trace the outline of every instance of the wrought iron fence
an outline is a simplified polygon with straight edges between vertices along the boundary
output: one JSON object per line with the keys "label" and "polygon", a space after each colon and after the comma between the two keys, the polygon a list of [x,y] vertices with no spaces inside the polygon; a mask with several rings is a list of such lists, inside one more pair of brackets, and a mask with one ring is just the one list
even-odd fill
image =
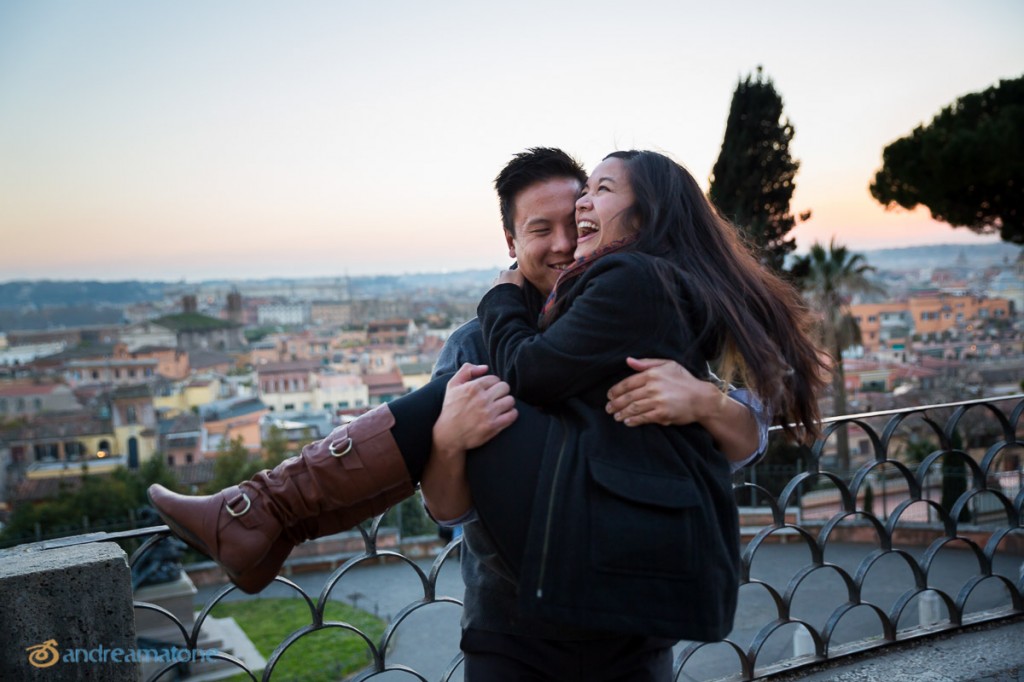
{"label": "wrought iron fence", "polygon": [[[1002,399],[978,400],[854,415],[826,420],[824,437],[787,464],[765,462],[738,475],[735,491],[743,512],[742,582],[736,624],[726,641],[710,644],[680,642],[676,649],[675,680],[720,679],[750,680],[928,635],[1024,614],[1024,545],[1022,472],[1024,395]],[[351,679],[364,680],[398,672],[426,682],[425,673],[393,660],[392,649],[400,630],[416,613],[435,604],[461,604],[458,586],[439,589],[439,575],[457,562],[459,539],[452,540],[428,563],[380,545],[380,518],[360,531],[363,545],[325,578],[316,597],[287,576],[275,581],[305,604],[310,620],[279,642],[260,669],[225,651],[214,654],[218,660],[237,667],[249,679],[275,679],[277,665],[295,643],[318,632],[341,630],[360,640],[370,664]],[[387,560],[405,565],[416,582],[415,597],[388,618],[382,635],[375,638],[350,623],[330,619],[324,612],[343,578]],[[190,623],[158,603],[135,601],[136,613],[163,620],[177,634],[179,648],[195,649],[201,646],[204,628],[215,606],[240,594],[229,584],[212,596]],[[168,537],[165,526],[113,534],[98,534],[53,543],[147,538],[130,556],[133,567]],[[826,466],[834,459],[835,433],[843,427],[854,432],[851,471],[843,475]],[[455,633],[449,633],[445,667],[436,680],[461,680],[461,659]],[[147,680],[172,679],[182,668],[172,663],[149,672]]]}

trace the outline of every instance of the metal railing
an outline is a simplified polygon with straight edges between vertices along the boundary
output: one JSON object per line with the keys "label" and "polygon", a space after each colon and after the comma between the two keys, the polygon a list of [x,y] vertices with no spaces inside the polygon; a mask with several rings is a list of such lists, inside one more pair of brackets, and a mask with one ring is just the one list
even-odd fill
{"label": "metal railing", "polygon": [[[675,678],[752,680],[938,633],[1024,614],[1024,490],[1020,485],[1024,455],[1024,394],[1000,399],[977,400],[861,414],[825,420],[824,436],[786,465],[769,460],[738,475],[735,495],[746,507],[741,588],[735,627],[725,641],[711,644],[681,642],[676,648]],[[308,607],[309,623],[287,635],[268,656],[262,671],[250,669],[241,658],[220,651],[215,657],[240,669],[251,679],[273,680],[276,666],[292,645],[311,634],[336,628],[353,634],[363,642],[371,664],[351,679],[364,680],[397,670],[426,682],[426,676],[390,655],[400,627],[418,611],[437,603],[461,605],[459,589],[440,590],[437,577],[457,560],[460,539],[449,542],[428,564],[377,544],[381,517],[361,529],[362,549],[329,574],[316,597],[287,576],[275,579]],[[418,582],[416,596],[389,618],[382,636],[372,637],[353,625],[325,618],[325,609],[343,578],[385,559],[407,565]],[[160,605],[136,600],[135,611],[160,615],[180,633],[182,648],[195,649],[214,606],[239,594],[228,584],[210,598],[189,626]],[[130,556],[132,566],[168,536],[165,526],[108,534],[100,533],[54,541],[49,547],[104,540],[146,539]],[[828,468],[838,428],[855,430],[856,442],[868,441],[867,451],[854,453],[852,470],[843,476]],[[460,680],[462,656],[454,644],[439,679]],[[169,679],[176,666],[169,664],[147,676],[149,680]],[[795,473],[786,480],[779,478],[780,465]],[[921,442],[934,446],[924,455]]]}

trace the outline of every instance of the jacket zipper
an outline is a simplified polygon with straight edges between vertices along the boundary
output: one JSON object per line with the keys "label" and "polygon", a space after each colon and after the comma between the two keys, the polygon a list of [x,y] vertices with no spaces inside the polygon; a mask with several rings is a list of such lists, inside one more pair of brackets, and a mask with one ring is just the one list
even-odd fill
{"label": "jacket zipper", "polygon": [[564,457],[568,436],[568,432],[563,417],[559,416],[558,419],[563,431],[562,438],[556,461],[548,504],[539,575],[536,595],[539,600],[543,597],[543,588],[550,543],[553,521],[553,513],[560,471]]}

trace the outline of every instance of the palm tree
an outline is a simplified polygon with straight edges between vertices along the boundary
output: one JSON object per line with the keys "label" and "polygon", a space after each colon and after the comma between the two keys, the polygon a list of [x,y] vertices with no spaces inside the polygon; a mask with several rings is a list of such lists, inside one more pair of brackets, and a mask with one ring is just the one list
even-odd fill
{"label": "palm tree", "polygon": [[[833,410],[836,416],[847,414],[845,380],[842,361],[842,350],[861,343],[860,329],[849,308],[850,298],[857,293],[883,293],[882,289],[867,280],[867,273],[876,270],[865,262],[863,256],[849,252],[847,247],[837,244],[833,237],[827,249],[821,243],[815,242],[807,255],[798,257],[790,272],[804,291],[809,304],[820,316],[819,334],[823,344],[834,358],[834,369],[832,378],[833,396]],[[837,433],[837,448],[840,468],[843,473],[848,472],[850,467],[847,429],[844,425]]]}

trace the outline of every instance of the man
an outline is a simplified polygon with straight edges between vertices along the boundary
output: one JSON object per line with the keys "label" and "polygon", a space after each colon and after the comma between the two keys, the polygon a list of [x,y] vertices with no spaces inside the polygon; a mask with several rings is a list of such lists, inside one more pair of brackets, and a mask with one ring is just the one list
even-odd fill
{"label": "man", "polygon": [[[550,623],[525,620],[516,612],[517,580],[503,563],[489,534],[468,510],[472,504],[464,476],[465,451],[482,444],[516,420],[514,402],[505,383],[486,373],[487,353],[478,321],[474,320],[459,328],[446,343],[435,368],[435,375],[458,370],[448,386],[443,410],[433,430],[434,447],[422,481],[423,494],[435,519],[464,522],[462,569],[465,585],[462,645],[467,682],[500,682],[516,680],[670,680],[672,642],[657,638],[619,636],[578,630]],[[575,204],[587,176],[580,165],[560,149],[535,148],[517,155],[502,171],[495,181],[509,254],[528,283],[523,292],[538,313],[561,272],[572,263],[576,242]],[[732,393],[749,404],[725,397],[716,385],[695,378],[677,363],[655,359],[628,359],[628,365],[638,372],[610,389],[608,414],[629,426],[651,423],[679,425],[698,422],[713,436],[719,449],[737,467],[751,461],[765,448],[768,419],[755,400],[744,394]]]}

